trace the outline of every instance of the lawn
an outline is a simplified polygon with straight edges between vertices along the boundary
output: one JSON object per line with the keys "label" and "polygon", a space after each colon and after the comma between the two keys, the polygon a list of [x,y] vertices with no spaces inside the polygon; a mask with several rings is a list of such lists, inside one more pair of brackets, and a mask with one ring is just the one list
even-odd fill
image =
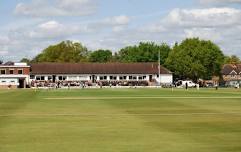
{"label": "lawn", "polygon": [[241,152],[241,91],[232,89],[221,89],[217,91],[213,89],[190,90],[188,91],[182,90],[158,89],[95,89],[91,90],[39,90],[35,92],[34,90],[0,90],[0,152],[104,152]]}

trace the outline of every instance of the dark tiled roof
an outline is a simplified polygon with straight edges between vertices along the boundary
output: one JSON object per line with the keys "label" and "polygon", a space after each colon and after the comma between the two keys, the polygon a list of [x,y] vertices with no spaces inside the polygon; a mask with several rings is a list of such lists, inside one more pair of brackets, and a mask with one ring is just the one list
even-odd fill
{"label": "dark tiled roof", "polygon": [[232,71],[234,71],[238,74],[240,74],[241,72],[241,64],[237,64],[235,65],[231,64],[227,64],[223,66],[222,73],[223,75],[227,75],[231,74]]}
{"label": "dark tiled roof", "polygon": [[13,66],[14,64],[14,62],[9,61],[3,64],[6,66]]}
{"label": "dark tiled roof", "polygon": [[[158,64],[156,63],[75,63],[38,63],[36,64],[32,64],[31,67],[31,74],[81,74],[158,74]],[[171,74],[171,72],[165,68],[161,66],[161,74]]]}

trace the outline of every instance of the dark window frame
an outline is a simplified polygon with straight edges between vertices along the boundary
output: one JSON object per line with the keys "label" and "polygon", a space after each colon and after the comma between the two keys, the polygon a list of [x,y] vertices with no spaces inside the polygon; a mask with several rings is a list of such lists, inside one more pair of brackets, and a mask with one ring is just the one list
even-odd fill
{"label": "dark window frame", "polygon": [[[6,69],[0,69],[0,74],[2,75],[6,75]],[[4,71],[4,72],[3,73],[3,71]]]}
{"label": "dark window frame", "polygon": [[[23,75],[23,69],[19,69],[17,70],[19,75]],[[21,71],[21,72],[20,73],[20,71]]]}

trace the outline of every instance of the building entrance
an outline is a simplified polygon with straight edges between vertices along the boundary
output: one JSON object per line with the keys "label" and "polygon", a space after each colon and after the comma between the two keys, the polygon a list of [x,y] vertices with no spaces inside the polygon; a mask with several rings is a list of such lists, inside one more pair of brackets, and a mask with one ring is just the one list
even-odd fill
{"label": "building entrance", "polygon": [[19,88],[26,88],[26,83],[24,78],[20,78],[19,81]]}

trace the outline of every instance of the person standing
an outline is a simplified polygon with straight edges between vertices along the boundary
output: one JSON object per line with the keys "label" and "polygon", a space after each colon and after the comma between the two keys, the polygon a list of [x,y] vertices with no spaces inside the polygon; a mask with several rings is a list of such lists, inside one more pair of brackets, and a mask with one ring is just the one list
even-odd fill
{"label": "person standing", "polygon": [[185,86],[186,90],[188,90],[188,83],[186,81]]}
{"label": "person standing", "polygon": [[200,87],[198,82],[196,86],[197,90],[200,90]]}
{"label": "person standing", "polygon": [[218,90],[218,83],[215,84],[215,89]]}
{"label": "person standing", "polygon": [[240,84],[238,82],[235,86],[236,89],[239,89],[240,88]]}

